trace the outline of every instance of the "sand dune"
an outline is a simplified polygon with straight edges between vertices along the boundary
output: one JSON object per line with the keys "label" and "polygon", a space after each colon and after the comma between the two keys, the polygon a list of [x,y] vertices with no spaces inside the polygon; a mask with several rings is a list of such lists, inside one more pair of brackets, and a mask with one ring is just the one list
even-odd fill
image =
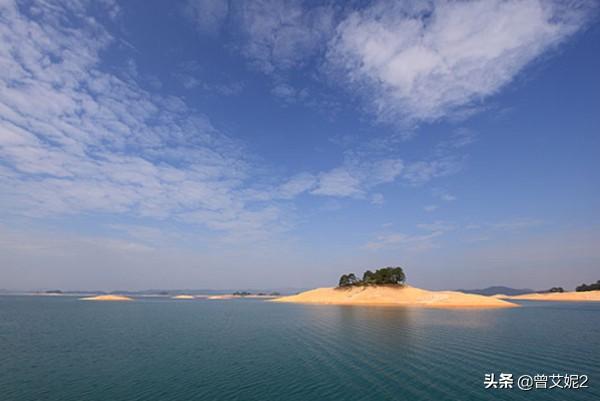
{"label": "sand dune", "polygon": [[177,295],[173,297],[172,298],[172,299],[185,300],[195,299],[195,297],[191,295],[180,294],[182,295]]}
{"label": "sand dune", "polygon": [[236,298],[240,298],[237,296],[235,296],[231,294],[222,294],[220,295],[211,295],[207,297],[207,299],[212,300],[227,300]]}
{"label": "sand dune", "polygon": [[430,291],[408,286],[399,287],[395,286],[359,286],[347,288],[320,288],[304,292],[296,295],[283,297],[273,300],[272,302],[308,303],[319,304],[352,305],[409,306],[440,308],[496,308],[515,307],[519,305],[502,300],[486,296],[450,291]]}
{"label": "sand dune", "polygon": [[600,291],[583,291],[581,292],[574,292],[552,293],[539,293],[525,294],[516,296],[508,297],[509,299],[522,300],[552,301],[566,301],[577,302],[596,301],[600,301]]}
{"label": "sand dune", "polygon": [[133,299],[129,297],[120,295],[99,295],[97,296],[96,296],[80,298],[80,300],[93,301],[133,301]]}

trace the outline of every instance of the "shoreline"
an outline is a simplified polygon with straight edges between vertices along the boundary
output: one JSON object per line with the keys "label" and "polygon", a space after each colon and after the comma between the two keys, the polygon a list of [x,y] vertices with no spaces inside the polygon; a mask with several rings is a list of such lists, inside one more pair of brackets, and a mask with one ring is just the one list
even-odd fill
{"label": "shoreline", "polygon": [[99,296],[94,296],[79,298],[79,300],[90,301],[114,302],[133,301],[134,299],[126,296],[116,295],[97,295]]}
{"label": "shoreline", "polygon": [[502,297],[502,299],[517,300],[542,301],[576,302],[600,302],[600,289],[595,291],[584,291],[576,292],[574,291],[558,293],[535,293],[512,296]]}

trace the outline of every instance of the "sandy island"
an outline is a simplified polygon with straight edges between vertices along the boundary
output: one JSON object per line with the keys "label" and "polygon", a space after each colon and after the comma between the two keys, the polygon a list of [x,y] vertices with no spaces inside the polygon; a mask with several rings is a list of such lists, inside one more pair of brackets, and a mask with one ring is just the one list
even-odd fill
{"label": "sandy island", "polygon": [[515,296],[506,297],[507,299],[522,300],[549,301],[564,301],[577,302],[600,301],[600,291],[585,291],[577,292],[571,291],[573,292],[551,293],[536,293],[526,294]]}
{"label": "sandy island", "polygon": [[511,296],[504,294],[493,294],[495,295],[490,295],[490,297],[494,298],[503,299],[507,299],[511,298]]}
{"label": "sandy island", "polygon": [[235,296],[231,294],[222,294],[220,295],[211,295],[207,296],[207,299],[212,300],[226,300],[230,299],[239,298],[238,296]]}
{"label": "sandy island", "polygon": [[97,295],[99,296],[95,296],[80,298],[80,300],[93,301],[133,301],[133,299],[129,297],[120,295]]}
{"label": "sandy island", "polygon": [[189,300],[194,299],[196,298],[192,295],[188,295],[182,294],[181,295],[177,295],[173,297],[172,298],[172,299],[183,300]]}
{"label": "sandy island", "polygon": [[502,308],[515,307],[519,305],[500,299],[480,295],[451,291],[430,291],[417,288],[406,285],[402,286],[385,286],[356,286],[348,288],[320,288],[308,291],[295,295],[283,297],[272,300],[272,302],[282,302],[339,305],[402,306],[440,308]]}

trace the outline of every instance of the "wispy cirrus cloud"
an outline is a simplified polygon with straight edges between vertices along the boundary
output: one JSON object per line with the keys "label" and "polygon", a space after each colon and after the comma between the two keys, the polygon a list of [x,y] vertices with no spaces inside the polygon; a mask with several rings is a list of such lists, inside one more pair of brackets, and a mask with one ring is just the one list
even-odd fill
{"label": "wispy cirrus cloud", "polygon": [[544,225],[546,223],[542,220],[531,218],[516,218],[494,223],[460,225],[442,220],[436,220],[432,222],[420,223],[416,225],[416,229],[414,233],[397,232],[385,232],[377,235],[363,246],[366,249],[374,251],[388,249],[401,249],[413,251],[424,251],[439,247],[440,245],[438,240],[451,231],[465,243],[472,243],[488,241],[501,231],[525,231]]}
{"label": "wispy cirrus cloud", "polygon": [[457,228],[455,225],[444,221],[435,221],[431,223],[422,223],[415,226],[418,230],[426,233],[409,234],[397,232],[390,232],[377,235],[374,239],[365,244],[364,248],[373,251],[387,249],[394,249],[401,248],[410,251],[425,251],[437,247],[435,239],[444,235],[444,234]]}
{"label": "wispy cirrus cloud", "polygon": [[[2,4],[0,32],[6,40],[0,45],[0,185],[2,189],[0,203],[7,211],[33,216],[94,213],[126,213],[133,216],[184,221],[220,231],[233,231],[238,228],[255,235],[287,226],[284,207],[279,203],[303,194],[367,199],[376,205],[383,202],[383,194],[373,193],[379,185],[402,181],[418,185],[458,172],[464,161],[452,155],[452,151],[473,142],[474,133],[461,129],[439,146],[430,159],[410,161],[399,158],[394,152],[366,154],[347,158],[341,164],[322,171],[311,171],[280,178],[278,182],[262,183],[253,158],[242,144],[215,128],[208,118],[190,107],[182,98],[149,92],[138,84],[139,73],[132,59],[123,60],[125,72],[121,75],[103,68],[103,55],[110,53],[116,40],[98,19],[89,17],[90,2],[17,4],[9,1]],[[266,72],[297,68],[309,53],[312,58],[329,46],[329,61],[344,54],[345,35],[352,34],[351,30],[372,26],[375,31],[389,29],[397,19],[400,27],[420,20],[424,11],[431,10],[432,20],[421,21],[420,31],[425,38],[437,38],[436,29],[445,34],[454,32],[446,25],[466,12],[456,4],[437,2],[422,9],[402,13],[394,6],[386,17],[370,21],[379,12],[377,6],[368,6],[345,14],[328,6],[310,7],[297,2],[283,3],[256,2],[237,5],[234,11],[209,2],[195,5],[210,8],[205,14],[220,23],[233,12],[245,21],[243,27],[253,45],[246,48],[246,56]],[[539,53],[582,25],[578,10],[550,22],[542,19],[558,9],[558,5],[542,6],[532,0],[518,4],[487,6],[476,3],[484,15],[507,12],[505,7],[523,7],[538,18],[536,25],[551,27],[557,32],[539,46]],[[392,41],[389,62],[398,54],[403,54],[414,38],[408,35],[401,46]],[[293,94],[283,81],[278,81],[278,97]],[[113,19],[119,8],[108,1],[105,13]],[[457,35],[455,46],[473,44],[463,35]],[[429,80],[432,73],[427,70],[413,76]],[[66,15],[81,23],[66,24]],[[507,50],[503,47],[491,55],[504,55]],[[484,35],[478,45],[485,47],[488,36]],[[361,34],[368,41],[372,32],[368,30]],[[357,80],[365,74],[357,70]],[[335,41],[324,40],[335,34]]]}
{"label": "wispy cirrus cloud", "polygon": [[509,219],[494,222],[472,223],[465,225],[464,228],[472,231],[481,230],[489,232],[496,231],[516,231],[529,229],[542,226],[548,223],[547,221],[537,218],[527,217],[520,217],[516,218],[507,218]]}
{"label": "wispy cirrus cloud", "polygon": [[444,177],[457,173],[462,169],[463,161],[454,157],[443,157],[443,158],[426,161],[417,161],[407,165],[404,176],[411,184],[421,184],[430,181],[435,178]]}
{"label": "wispy cirrus cloud", "polygon": [[491,224],[492,228],[500,230],[518,230],[531,228],[540,226],[546,223],[544,220],[532,218],[517,218],[514,219],[498,222]]}
{"label": "wispy cirrus cloud", "polygon": [[433,205],[427,205],[423,207],[423,210],[430,213],[433,212],[439,208],[439,206],[437,205]]}
{"label": "wispy cirrus cloud", "polygon": [[343,166],[321,173],[318,178],[318,182],[315,189],[311,190],[311,194],[344,197],[364,197],[368,190],[378,185],[392,182],[400,176],[404,168],[404,163],[399,159],[382,159],[374,161],[359,161],[351,159],[346,162]]}
{"label": "wispy cirrus cloud", "polygon": [[[263,72],[280,77],[282,73],[307,66],[319,66],[331,82],[339,84],[365,100],[365,108],[381,121],[400,123],[405,127],[424,121],[468,116],[479,108],[481,101],[497,93],[514,79],[524,68],[586,26],[597,4],[590,0],[576,0],[568,2],[533,0],[503,0],[460,2],[441,0],[425,2],[380,0],[365,4],[348,4],[342,7],[331,2],[315,4],[291,0],[282,1],[260,0],[232,3],[227,11],[240,27],[245,44],[238,47],[249,62]],[[223,6],[215,7],[211,1],[201,3],[206,10],[198,23],[202,27],[211,27],[222,19]],[[198,9],[196,0],[190,2],[192,9]]]}
{"label": "wispy cirrus cloud", "polygon": [[[401,158],[385,157],[374,157],[368,154],[359,156],[349,156],[342,164],[331,169],[312,174],[305,173],[297,175],[282,185],[273,197],[290,198],[289,194],[298,195],[305,192],[319,196],[363,198],[371,194],[371,203],[383,205],[383,195],[372,192],[376,187],[397,182],[403,182],[412,185],[421,185],[438,178],[454,174],[461,170],[462,164],[453,158],[446,158],[437,160],[412,162],[407,164]],[[443,194],[442,199],[448,201],[456,199],[453,195]]]}
{"label": "wispy cirrus cloud", "polygon": [[[40,216],[94,212],[119,213],[162,219],[167,218],[186,220],[191,216],[193,222],[218,230],[264,231],[280,217],[277,205],[262,205],[245,198],[249,173],[253,168],[242,145],[215,129],[207,118],[191,109],[180,98],[149,93],[141,88],[131,76],[125,80],[101,68],[101,53],[109,52],[114,38],[96,19],[87,17],[87,9],[92,3],[34,3],[28,7],[5,1],[1,6],[1,34],[4,39],[0,45],[0,157],[2,168],[0,172],[1,202],[4,210],[22,214]],[[77,26],[64,23],[67,14],[81,22]]]}

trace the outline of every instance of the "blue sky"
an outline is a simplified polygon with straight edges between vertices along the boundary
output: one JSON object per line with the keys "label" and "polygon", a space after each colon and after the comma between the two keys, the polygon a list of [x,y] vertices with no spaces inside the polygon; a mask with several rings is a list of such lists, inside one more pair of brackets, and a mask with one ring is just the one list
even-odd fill
{"label": "blue sky", "polygon": [[596,2],[508,1],[443,2],[155,1],[74,1],[4,2],[0,5],[0,268],[0,288],[130,289],[159,288],[313,287],[334,284],[341,273],[389,265],[403,265],[411,284],[436,289],[501,285],[542,288],[558,285],[569,287],[600,278],[599,187],[600,32]]}

